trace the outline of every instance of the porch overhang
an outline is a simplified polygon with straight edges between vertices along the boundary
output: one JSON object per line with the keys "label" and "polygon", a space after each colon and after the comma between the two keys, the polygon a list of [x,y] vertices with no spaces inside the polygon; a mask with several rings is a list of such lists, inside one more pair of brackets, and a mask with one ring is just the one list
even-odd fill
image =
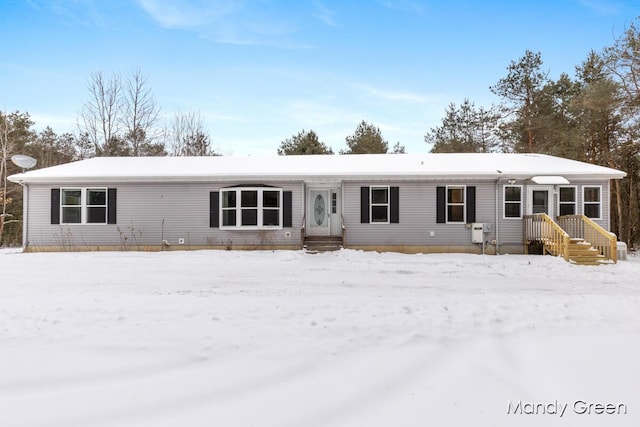
{"label": "porch overhang", "polygon": [[562,176],[534,176],[530,179],[536,184],[545,185],[549,185],[570,184],[569,180]]}

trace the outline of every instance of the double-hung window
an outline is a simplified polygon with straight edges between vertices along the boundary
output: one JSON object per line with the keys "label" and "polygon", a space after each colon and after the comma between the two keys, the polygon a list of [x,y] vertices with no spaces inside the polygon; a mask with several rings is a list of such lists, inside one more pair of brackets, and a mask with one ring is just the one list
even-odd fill
{"label": "double-hung window", "polygon": [[273,188],[263,188],[239,187],[237,188],[222,189],[220,192],[221,201],[220,206],[222,222],[221,227],[229,229],[249,229],[282,228],[282,190]]}
{"label": "double-hung window", "polygon": [[61,204],[62,220],[61,222],[65,224],[77,224],[82,223],[82,189],[61,189]]}
{"label": "double-hung window", "polygon": [[465,186],[446,186],[446,208],[447,216],[446,223],[465,223]]}
{"label": "double-hung window", "polygon": [[382,223],[389,224],[389,219],[390,204],[389,201],[389,186],[372,186],[370,189],[370,210],[371,208],[370,217],[372,223]]}
{"label": "double-hung window", "polygon": [[584,186],[583,189],[583,211],[584,215],[592,219],[601,219],[601,195],[602,191],[600,186]]}
{"label": "double-hung window", "polygon": [[517,185],[513,186],[504,186],[504,218],[522,218],[522,185]]}
{"label": "double-hung window", "polygon": [[61,223],[66,224],[107,224],[107,189],[103,188],[91,188],[87,189],[73,188],[62,188],[60,192]]}
{"label": "double-hung window", "polygon": [[559,216],[568,215],[576,215],[576,186],[568,186],[566,187],[560,187],[559,189],[558,204]]}

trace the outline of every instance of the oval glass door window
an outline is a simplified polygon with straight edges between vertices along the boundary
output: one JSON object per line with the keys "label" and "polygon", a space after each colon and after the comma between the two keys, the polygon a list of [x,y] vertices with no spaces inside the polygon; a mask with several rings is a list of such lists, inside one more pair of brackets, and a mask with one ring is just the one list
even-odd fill
{"label": "oval glass door window", "polygon": [[315,222],[318,226],[322,226],[326,220],[326,204],[324,198],[322,194],[318,194],[315,199],[314,204],[314,218]]}

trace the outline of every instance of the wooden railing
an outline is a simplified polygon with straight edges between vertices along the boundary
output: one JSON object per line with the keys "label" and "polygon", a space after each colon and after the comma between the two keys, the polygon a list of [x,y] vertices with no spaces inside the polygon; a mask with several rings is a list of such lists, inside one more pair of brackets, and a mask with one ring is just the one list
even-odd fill
{"label": "wooden railing", "polygon": [[541,242],[545,251],[555,256],[562,256],[565,260],[569,261],[569,243],[570,237],[553,219],[546,214],[540,213],[541,214],[526,215],[523,217],[525,246],[526,247],[533,242]]}
{"label": "wooden railing", "polygon": [[589,218],[583,215],[566,215],[557,217],[558,224],[572,237],[581,238],[591,244],[594,248],[598,249],[599,253],[608,259],[617,262],[617,239],[615,234],[609,232]]}

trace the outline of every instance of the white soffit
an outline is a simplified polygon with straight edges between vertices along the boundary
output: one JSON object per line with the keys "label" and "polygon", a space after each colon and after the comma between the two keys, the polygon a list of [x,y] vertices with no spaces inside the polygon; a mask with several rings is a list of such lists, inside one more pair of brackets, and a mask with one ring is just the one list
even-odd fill
{"label": "white soffit", "polygon": [[565,177],[561,176],[535,176],[530,179],[535,183],[545,185],[568,184],[570,183]]}

